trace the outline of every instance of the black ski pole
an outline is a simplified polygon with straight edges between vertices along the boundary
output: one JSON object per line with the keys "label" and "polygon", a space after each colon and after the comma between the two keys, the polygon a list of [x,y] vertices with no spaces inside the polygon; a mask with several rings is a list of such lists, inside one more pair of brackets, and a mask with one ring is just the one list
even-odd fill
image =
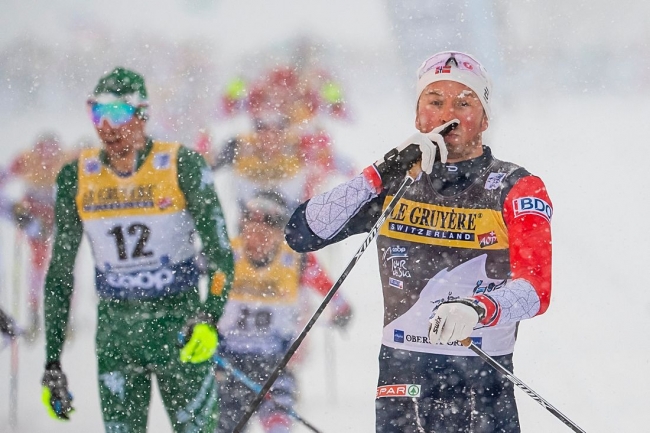
{"label": "black ski pole", "polygon": [[361,246],[341,275],[326,295],[319,307],[301,332],[292,343],[282,359],[271,374],[253,401],[248,405],[247,410],[233,431],[233,433],[241,433],[246,424],[261,403],[262,400],[300,345],[330,301],[367,248],[377,235],[379,230],[398,202],[415,180],[409,176],[406,177],[393,197],[378,219]]}
{"label": "black ski pole", "polygon": [[461,341],[462,344],[467,347],[475,353],[491,366],[497,370],[509,380],[559,419],[576,433],[586,433],[586,432],[533,390],[497,361],[474,344],[469,337],[466,339]]}
{"label": "black ski pole", "polygon": [[[261,390],[261,386],[248,377],[245,373],[235,367],[226,359],[215,354],[213,361],[227,372],[233,375],[233,377],[255,393],[257,393]],[[278,402],[269,394],[268,397],[273,404],[304,425],[313,432],[318,433],[322,432],[303,418],[291,408]]]}

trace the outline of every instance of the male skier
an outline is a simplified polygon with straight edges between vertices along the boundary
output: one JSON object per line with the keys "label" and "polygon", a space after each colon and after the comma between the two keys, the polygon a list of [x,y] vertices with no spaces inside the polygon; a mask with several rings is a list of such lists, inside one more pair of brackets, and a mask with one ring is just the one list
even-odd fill
{"label": "male skier", "polygon": [[[156,376],[166,410],[175,432],[214,432],[217,420],[217,389],[210,361],[218,343],[216,325],[223,311],[234,270],[232,253],[218,197],[214,189],[212,174],[201,156],[181,145],[153,140],[145,132],[147,117],[147,94],[143,78],[135,72],[119,67],[100,79],[88,103],[90,115],[103,145],[101,149],[84,149],[78,159],[62,168],[57,178],[54,246],[45,286],[46,366],[43,378],[43,401],[52,417],[68,419],[72,410],[72,399],[60,362],[73,287],[73,267],[83,232],[88,236],[95,261],[96,289],[99,297],[96,343],[99,391],[106,432],[142,432],[146,430],[152,375]],[[198,288],[199,272],[195,264],[195,232],[199,235],[208,262],[209,280],[207,300],[201,301]],[[183,348],[178,347],[178,334],[183,331]]]}

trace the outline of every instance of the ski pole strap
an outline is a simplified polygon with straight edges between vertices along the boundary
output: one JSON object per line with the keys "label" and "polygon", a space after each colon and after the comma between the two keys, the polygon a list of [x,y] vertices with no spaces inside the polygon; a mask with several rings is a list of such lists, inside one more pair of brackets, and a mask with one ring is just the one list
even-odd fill
{"label": "ski pole strap", "polygon": [[521,389],[527,394],[559,419],[576,433],[586,433],[586,432],[533,390],[497,361],[473,343],[470,338],[465,338],[467,339],[461,340],[461,344],[471,350],[480,357],[487,363],[501,373],[510,381]]}
{"label": "ski pole strap", "polygon": [[361,256],[377,235],[381,227],[394,208],[406,191],[413,184],[414,179],[407,175],[402,183],[372,228],[364,241],[341,275],[325,296],[319,307],[301,332],[292,343],[283,357],[253,400],[247,407],[246,411],[233,431],[233,433],[241,433],[248,421],[261,403],[264,397],[287,364],[317,320],[320,316],[358,261]]}
{"label": "ski pole strap", "polygon": [[[259,384],[255,382],[240,370],[236,368],[226,359],[218,355],[216,355],[212,358],[216,365],[230,374],[253,392],[258,393],[263,388]],[[274,400],[272,396],[268,393],[267,397],[273,404],[304,425],[309,429],[316,433],[322,433],[318,429],[308,422],[294,411],[293,409]]]}

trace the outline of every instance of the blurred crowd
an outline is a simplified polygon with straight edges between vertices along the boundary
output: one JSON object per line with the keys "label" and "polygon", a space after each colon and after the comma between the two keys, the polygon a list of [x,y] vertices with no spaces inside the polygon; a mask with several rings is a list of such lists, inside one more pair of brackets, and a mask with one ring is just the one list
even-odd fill
{"label": "blurred crowd", "polygon": [[[229,222],[236,265],[236,277],[226,310],[219,327],[221,337],[220,354],[239,369],[259,381],[284,353],[288,344],[310,317],[312,298],[304,289],[311,288],[321,296],[326,294],[333,282],[314,254],[302,255],[291,251],[284,241],[283,228],[289,216],[302,201],[324,190],[326,182],[334,176],[350,178],[356,173],[351,161],[335,149],[331,134],[326,125],[331,121],[350,121],[350,113],[342,85],[327,68],[298,56],[301,61],[276,62],[253,75],[239,74],[226,81],[216,101],[205,104],[215,106],[210,119],[192,123],[183,133],[195,137],[192,143],[183,143],[203,156],[213,173],[228,171],[229,183],[234,202],[225,204],[237,218]],[[44,281],[51,254],[55,220],[56,175],[65,164],[77,159],[83,150],[103,146],[98,138],[85,137],[66,147],[55,131],[39,133],[30,147],[3,164],[0,173],[0,206],[2,218],[14,225],[15,242],[28,246],[28,261],[23,264],[26,287],[21,290],[21,309],[29,314],[17,324],[4,312],[3,317],[5,338],[19,336],[32,343],[43,333],[42,309]],[[217,378],[228,391],[222,393],[222,430],[227,431],[240,416],[240,411],[254,393],[225,370],[217,371]],[[276,400],[291,408],[296,400],[296,380],[293,371],[304,356],[304,346],[283,374],[274,391]],[[337,293],[329,309],[329,323],[335,329],[345,329],[352,316],[352,305]],[[262,408],[259,419],[268,432],[279,425],[291,425],[290,413],[271,404]],[[210,132],[214,123],[224,124],[242,120],[243,128],[224,140],[216,141]],[[260,324],[262,319],[273,314],[282,318],[283,334],[280,343],[273,340],[275,333],[268,333],[268,323]],[[174,116],[169,107],[159,107],[164,128],[175,128],[179,116]],[[181,91],[170,87],[162,90],[170,100]],[[175,101],[171,106],[193,105],[189,96],[186,101]],[[15,256],[10,259],[15,267],[22,258]],[[196,260],[200,267],[203,257],[198,253]]]}

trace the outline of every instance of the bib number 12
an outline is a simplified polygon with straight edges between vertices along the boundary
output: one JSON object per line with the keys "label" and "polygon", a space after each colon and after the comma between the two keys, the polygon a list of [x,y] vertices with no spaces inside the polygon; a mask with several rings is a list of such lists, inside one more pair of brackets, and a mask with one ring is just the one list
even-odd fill
{"label": "bib number 12", "polygon": [[[126,233],[131,237],[137,237],[135,246],[131,254],[130,258],[148,257],[153,255],[153,251],[146,250],[146,244],[149,239],[151,232],[150,228],[143,224],[135,223],[127,226]],[[125,232],[122,225],[117,225],[107,232],[109,235],[114,237],[116,244],[119,260],[125,260],[129,259],[126,249]]]}

